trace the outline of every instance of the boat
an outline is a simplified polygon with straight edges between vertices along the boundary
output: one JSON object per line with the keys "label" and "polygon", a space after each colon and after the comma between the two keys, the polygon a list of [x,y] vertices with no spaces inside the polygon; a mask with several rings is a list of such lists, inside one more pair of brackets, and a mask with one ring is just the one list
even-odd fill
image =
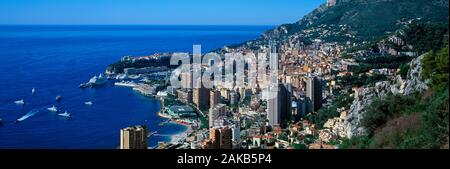
{"label": "boat", "polygon": [[38,110],[32,110],[30,111],[26,114],[21,117],[15,121],[16,123],[21,122],[33,116],[39,112]]}
{"label": "boat", "polygon": [[54,106],[48,108],[46,109],[52,112],[57,112],[58,111],[56,107],[57,106],[52,105]]}
{"label": "boat", "polygon": [[84,105],[93,105],[93,102],[89,101],[84,103],[86,104]]}
{"label": "boat", "polygon": [[131,81],[122,81],[120,82],[115,82],[114,84],[115,86],[130,87],[136,87],[137,85],[137,84]]}
{"label": "boat", "polygon": [[58,96],[57,95],[55,99],[57,102],[61,101],[62,97],[59,95]]}
{"label": "boat", "polygon": [[0,117],[0,125],[4,124],[3,123],[3,121]]}
{"label": "boat", "polygon": [[24,100],[22,99],[20,100],[18,100],[13,103],[18,104],[22,105],[25,104]]}
{"label": "boat", "polygon": [[31,93],[32,91],[32,95],[35,95],[36,91],[35,88],[32,88]]}
{"label": "boat", "polygon": [[82,83],[84,84],[80,84],[79,87],[80,88],[87,88],[91,86],[87,83]]}
{"label": "boat", "polygon": [[58,115],[63,117],[70,118],[71,116],[71,114],[66,111],[63,113],[58,114]]}
{"label": "boat", "polygon": [[101,85],[106,84],[107,80],[108,80],[107,77],[102,74],[97,75],[99,76],[95,76],[90,79],[87,83],[83,83],[79,85],[80,88],[84,88],[100,86]]}
{"label": "boat", "polygon": [[114,78],[117,80],[123,80],[127,78],[127,75],[125,74],[119,74]]}

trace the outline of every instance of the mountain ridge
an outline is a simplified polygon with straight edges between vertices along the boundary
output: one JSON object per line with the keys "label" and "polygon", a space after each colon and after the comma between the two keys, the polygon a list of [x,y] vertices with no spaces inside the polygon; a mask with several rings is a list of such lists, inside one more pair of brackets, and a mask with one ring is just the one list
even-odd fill
{"label": "mountain ridge", "polygon": [[[253,47],[263,44],[268,44],[269,41],[282,41],[291,36],[300,36],[304,35],[302,31],[316,28],[322,25],[328,25],[328,31],[336,32],[340,31],[346,31],[343,34],[333,37],[329,40],[324,38],[325,41],[337,41],[341,43],[348,41],[361,42],[366,41],[370,41],[389,34],[400,28],[404,23],[415,19],[419,19],[436,22],[440,22],[444,21],[448,23],[448,15],[449,3],[445,0],[417,0],[413,1],[405,0],[376,0],[372,1],[366,0],[337,0],[336,5],[328,7],[327,3],[322,4],[311,12],[305,15],[303,18],[296,22],[288,24],[283,24],[273,29],[266,31],[257,39],[238,44],[227,46],[233,48],[242,46]],[[308,42],[320,36],[304,37],[303,41]],[[343,30],[341,25],[345,25],[347,29]],[[346,37],[350,35],[355,38]]]}

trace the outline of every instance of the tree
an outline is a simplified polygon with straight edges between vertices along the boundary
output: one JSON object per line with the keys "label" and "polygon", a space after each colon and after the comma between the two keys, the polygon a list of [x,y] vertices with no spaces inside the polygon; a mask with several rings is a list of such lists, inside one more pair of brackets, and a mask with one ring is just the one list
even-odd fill
{"label": "tree", "polygon": [[370,135],[373,135],[376,129],[383,125],[390,119],[398,116],[410,106],[416,104],[416,98],[409,96],[393,95],[389,95],[384,98],[378,98],[373,101],[369,106],[363,116],[361,122],[361,126],[365,127]]}
{"label": "tree", "polygon": [[444,48],[437,52],[432,51],[425,56],[422,61],[423,65],[423,67],[422,76],[426,79],[431,79],[432,83],[432,87],[438,90],[443,88],[449,85],[448,76],[449,78],[449,56],[448,51],[449,53],[448,46]]}

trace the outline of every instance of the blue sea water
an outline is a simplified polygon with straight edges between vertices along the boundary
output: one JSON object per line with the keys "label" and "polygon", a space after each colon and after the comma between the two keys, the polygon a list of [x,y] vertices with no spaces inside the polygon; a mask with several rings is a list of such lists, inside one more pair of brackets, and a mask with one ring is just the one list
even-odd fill
{"label": "blue sea water", "polygon": [[[125,55],[139,56],[152,54],[158,52],[192,52],[192,44],[201,44],[204,52],[227,45],[237,43],[256,38],[271,26],[0,26],[0,118],[4,120],[0,128],[0,149],[19,148],[33,148],[69,149],[88,148],[113,149],[118,147],[119,143],[120,128],[141,124],[147,125],[151,131],[157,131],[161,134],[176,134],[185,130],[185,126],[175,125],[158,126],[164,119],[158,117],[156,113],[159,109],[159,102],[153,99],[145,97],[133,91],[129,88],[117,87],[110,84],[94,89],[78,89],[79,84],[88,81],[91,77],[104,71],[108,64],[115,62]],[[60,111],[69,111],[72,115],[72,119],[66,119],[46,110],[53,105],[57,105]],[[170,137],[149,137],[149,146],[154,146],[160,141],[169,141]],[[28,118],[19,123],[14,122],[28,113]],[[24,98],[25,105],[18,105],[13,102]],[[56,103],[54,98],[58,95],[62,95],[61,103]],[[85,101],[93,101],[93,106],[84,105]],[[31,88],[36,88],[36,96],[31,94]]]}

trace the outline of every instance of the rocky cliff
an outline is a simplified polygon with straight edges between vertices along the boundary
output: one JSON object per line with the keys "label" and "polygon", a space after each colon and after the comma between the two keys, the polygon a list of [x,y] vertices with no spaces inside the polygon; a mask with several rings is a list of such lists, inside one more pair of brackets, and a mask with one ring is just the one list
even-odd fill
{"label": "rocky cliff", "polygon": [[337,135],[342,138],[350,138],[354,136],[365,134],[365,129],[359,125],[363,117],[366,109],[371,103],[375,98],[381,98],[385,96],[390,93],[396,95],[408,95],[412,94],[416,92],[422,92],[428,89],[427,81],[423,81],[420,76],[422,71],[422,67],[421,60],[425,57],[423,55],[416,58],[409,63],[410,69],[408,72],[407,78],[403,79],[399,76],[389,81],[384,81],[376,83],[374,86],[366,87],[361,88],[355,95],[355,98],[348,112],[348,116],[343,116],[336,118],[330,119],[325,123],[324,128],[330,129],[333,134]]}

